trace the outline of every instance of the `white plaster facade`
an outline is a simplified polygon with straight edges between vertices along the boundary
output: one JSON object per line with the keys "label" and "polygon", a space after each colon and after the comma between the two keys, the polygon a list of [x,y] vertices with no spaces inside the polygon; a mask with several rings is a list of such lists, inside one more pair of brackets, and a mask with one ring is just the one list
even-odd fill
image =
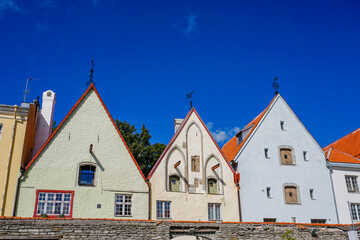
{"label": "white plaster facade", "polygon": [[[49,139],[44,148],[34,157],[21,181],[17,211],[17,216],[26,217],[35,217],[37,190],[59,191],[73,191],[72,218],[113,218],[148,219],[148,187],[143,176],[131,154],[101,100],[93,85],[91,85],[60,125],[53,136]],[[131,195],[131,216],[115,216],[115,194],[126,194]],[[90,164],[96,167],[94,186],[79,186],[79,168],[80,164]],[[90,153],[90,145],[92,145],[92,150]]]}
{"label": "white plaster facade", "polygon": [[[276,222],[293,222],[310,223],[312,219],[326,219],[326,223],[338,223],[329,171],[327,167],[324,153],[320,147],[287,104],[283,98],[278,94],[273,100],[251,132],[248,138],[244,137],[244,143],[233,160],[237,163],[237,170],[240,174],[240,192],[242,221],[262,222],[266,219],[276,219]],[[286,203],[284,187],[289,185],[297,187],[298,203]],[[281,165],[280,150],[283,146],[291,150],[294,165]],[[312,188],[313,199],[309,195]],[[283,121],[283,130],[280,128]],[[264,155],[267,148],[267,157]],[[306,158],[303,156],[306,151]]]}
{"label": "white plaster facade", "polygon": [[[332,176],[333,183],[339,220],[341,224],[352,224],[350,210],[348,205],[348,201],[354,204],[360,204],[360,191],[349,192],[347,188],[345,177],[348,176],[355,177],[358,181],[360,178],[360,164],[344,163],[329,162],[332,170],[331,176]],[[354,220],[354,223],[360,223],[360,220]]]}
{"label": "white plaster facade", "polygon": [[[176,119],[175,124],[177,131],[150,173],[148,178],[151,185],[151,219],[160,219],[157,215],[157,201],[165,201],[170,202],[170,215],[164,219],[196,221],[221,220],[226,221],[239,221],[239,211],[238,204],[237,187],[234,180],[234,172],[197,113],[193,107],[179,127],[178,125],[180,119]],[[208,210],[209,204],[220,204],[220,219],[209,219]],[[180,187],[179,191],[171,191],[169,177],[176,176],[180,178]],[[199,168],[195,171],[193,171],[191,160],[195,156],[199,156]],[[217,183],[213,185],[217,187],[216,194],[209,193],[208,179]]]}

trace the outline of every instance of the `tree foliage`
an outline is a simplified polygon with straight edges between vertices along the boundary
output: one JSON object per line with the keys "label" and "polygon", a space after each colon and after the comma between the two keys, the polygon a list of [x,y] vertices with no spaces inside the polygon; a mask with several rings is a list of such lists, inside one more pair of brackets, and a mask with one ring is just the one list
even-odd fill
{"label": "tree foliage", "polygon": [[151,137],[150,132],[143,123],[140,134],[138,133],[136,127],[132,124],[126,122],[126,121],[122,122],[122,121],[116,119],[115,122],[120,132],[133,155],[139,165],[145,176],[149,173],[152,167],[159,157],[165,148],[165,144],[158,143],[152,144],[150,142]]}

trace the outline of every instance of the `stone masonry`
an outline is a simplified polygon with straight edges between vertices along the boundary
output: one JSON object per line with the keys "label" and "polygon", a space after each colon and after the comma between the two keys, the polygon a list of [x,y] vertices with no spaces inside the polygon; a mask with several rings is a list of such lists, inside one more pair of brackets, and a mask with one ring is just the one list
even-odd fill
{"label": "stone masonry", "polygon": [[[182,236],[199,236],[199,239],[222,239],[237,240],[244,239],[248,240],[263,239],[282,239],[282,236],[288,229],[292,231],[289,236],[299,239],[324,239],[343,240],[348,239],[347,232],[352,229],[349,225],[304,224],[278,223],[237,223],[193,222],[163,221],[138,221],[103,219],[34,219],[6,218],[2,217],[0,220],[0,239],[136,239],[142,240],[149,239],[171,239]],[[312,229],[317,229],[316,236],[311,236]],[[359,224],[354,227],[359,231]]]}

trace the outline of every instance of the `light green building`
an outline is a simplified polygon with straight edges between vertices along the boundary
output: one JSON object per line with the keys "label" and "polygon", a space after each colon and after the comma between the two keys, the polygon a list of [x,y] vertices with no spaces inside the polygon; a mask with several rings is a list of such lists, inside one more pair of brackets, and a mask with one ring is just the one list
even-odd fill
{"label": "light green building", "polygon": [[117,128],[112,118],[94,86],[92,84],[81,97],[58,127],[54,133],[30,162],[21,180],[16,215],[23,217],[37,217],[45,214],[49,217],[63,216],[77,218],[113,218],[136,219],[148,219],[148,203],[149,191],[144,176]]}

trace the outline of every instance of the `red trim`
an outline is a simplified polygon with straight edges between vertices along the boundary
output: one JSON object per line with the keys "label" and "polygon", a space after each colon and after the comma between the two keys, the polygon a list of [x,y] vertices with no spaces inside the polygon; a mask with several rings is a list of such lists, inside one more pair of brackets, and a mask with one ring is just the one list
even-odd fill
{"label": "red trim", "polygon": [[94,90],[101,103],[108,115],[108,116],[113,124],[123,142],[136,166],[144,180],[145,181],[147,180],[146,179],[138,164],[134,158],[130,150],[121,134],[114,121],[103,101],[100,96],[98,92],[93,84],[91,84],[72,108],[59,125],[53,133],[33,158],[28,164],[25,169],[28,170],[43,150],[48,144],[59,130],[68,118],[80,103],[92,88]]}
{"label": "red trim", "polygon": [[[70,207],[69,218],[72,218],[73,201],[74,199],[74,191],[58,190],[38,190],[40,189],[36,190],[36,200],[35,204],[33,217],[41,217],[41,215],[37,215],[36,213],[38,204],[38,196],[40,192],[61,193],[70,193],[71,195]],[[48,215],[49,218],[55,218],[59,215]]]}
{"label": "red trim", "polygon": [[160,163],[165,155],[172,145],[175,140],[186,124],[192,113],[194,112],[207,132],[210,137],[221,154],[227,163],[233,174],[235,175],[235,172],[224,154],[212,136],[202,120],[197,112],[194,107],[188,112],[188,113],[185,118],[180,127],[174,135],[159,158],[150,172],[147,178],[149,180]]}

